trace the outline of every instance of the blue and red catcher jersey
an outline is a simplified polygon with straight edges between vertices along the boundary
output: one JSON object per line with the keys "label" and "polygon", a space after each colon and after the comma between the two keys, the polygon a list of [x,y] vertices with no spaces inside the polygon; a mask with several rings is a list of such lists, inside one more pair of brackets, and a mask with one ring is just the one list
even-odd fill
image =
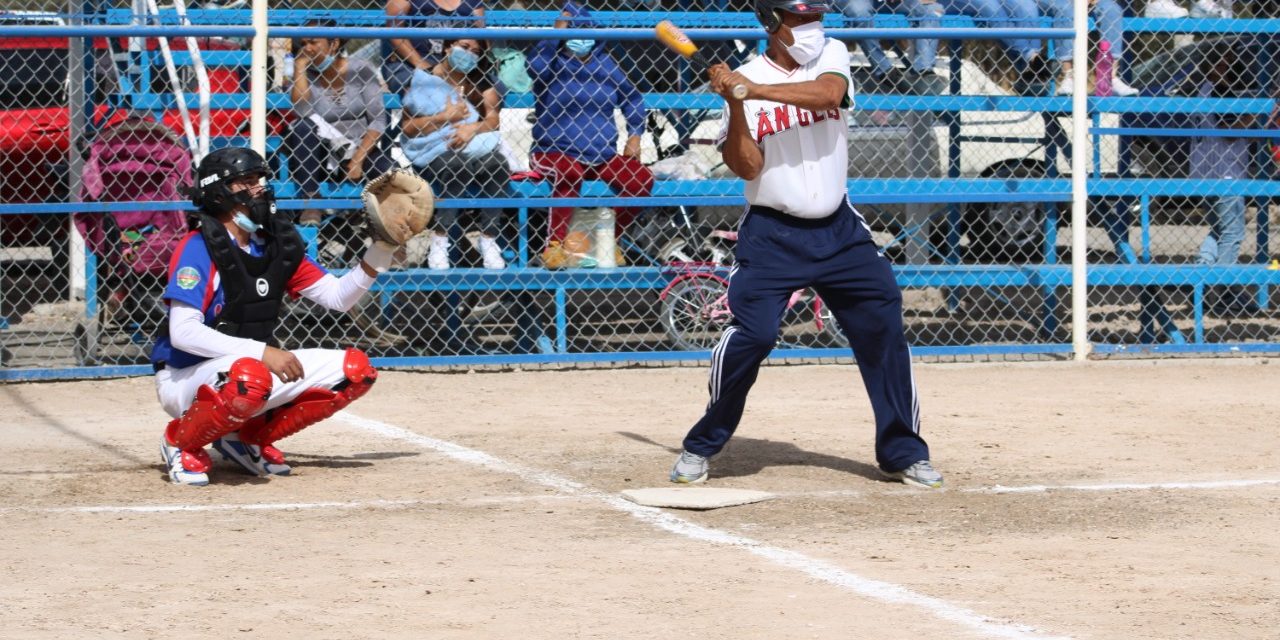
{"label": "blue and red catcher jersey", "polygon": [[[168,279],[163,297],[167,303],[182,302],[203,311],[205,324],[211,327],[222,310],[224,302],[223,291],[217,269],[212,260],[200,232],[196,230],[188,233],[180,242],[171,259],[168,271]],[[151,353],[151,362],[164,362],[174,368],[184,368],[209,359],[174,349],[167,333],[157,339]],[[328,272],[309,257],[305,257],[286,284],[287,295],[297,298],[300,292],[320,280]],[[263,255],[264,247],[260,242],[250,241],[249,253],[254,256]]]}

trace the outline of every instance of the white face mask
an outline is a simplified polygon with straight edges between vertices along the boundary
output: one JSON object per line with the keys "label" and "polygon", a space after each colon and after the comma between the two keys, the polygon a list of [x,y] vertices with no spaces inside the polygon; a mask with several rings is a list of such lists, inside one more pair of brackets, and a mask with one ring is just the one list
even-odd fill
{"label": "white face mask", "polygon": [[822,23],[818,20],[791,28],[794,44],[788,46],[787,51],[798,64],[805,65],[817,58],[821,53],[825,44],[825,35]]}

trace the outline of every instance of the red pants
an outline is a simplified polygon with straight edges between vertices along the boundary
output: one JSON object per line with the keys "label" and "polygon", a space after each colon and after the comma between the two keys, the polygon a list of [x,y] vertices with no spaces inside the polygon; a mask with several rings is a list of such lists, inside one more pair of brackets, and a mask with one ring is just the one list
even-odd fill
{"label": "red pants", "polygon": [[[559,152],[533,152],[530,158],[530,168],[553,180],[552,197],[563,198],[578,196],[583,179],[596,179],[604,181],[620,196],[644,197],[650,195],[654,182],[654,174],[637,159],[618,154],[600,165],[585,165],[569,155]],[[555,240],[562,241],[567,233],[572,211],[571,207],[553,207],[550,212],[547,242]],[[635,216],[638,210],[634,208],[617,208],[615,234],[620,234]]]}

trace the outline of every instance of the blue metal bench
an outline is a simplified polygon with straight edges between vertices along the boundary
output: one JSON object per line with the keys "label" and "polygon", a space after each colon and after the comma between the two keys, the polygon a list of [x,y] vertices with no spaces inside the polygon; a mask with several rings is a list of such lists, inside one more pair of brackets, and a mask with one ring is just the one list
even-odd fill
{"label": "blue metal bench", "polygon": [[[612,270],[568,270],[552,272],[528,268],[528,207],[535,206],[721,205],[742,203],[742,183],[736,180],[696,181],[658,181],[650,199],[614,198],[604,183],[586,182],[579,198],[551,199],[549,184],[538,182],[512,182],[513,198],[494,201],[468,200],[440,201],[440,207],[510,206],[519,210],[519,255],[513,268],[495,272],[462,269],[440,272],[409,270],[386,275],[376,286],[385,305],[398,292],[417,291],[515,289],[555,291],[559,350],[564,351],[565,292],[577,289],[655,289],[667,283],[660,267],[630,267]],[[1195,293],[1196,341],[1203,340],[1203,286],[1214,284],[1277,285],[1277,273],[1257,266],[1218,268],[1154,266],[1143,264],[1150,256],[1150,202],[1152,197],[1233,194],[1280,198],[1280,185],[1272,181],[1124,180],[1100,177],[1096,165],[1088,186],[1092,195],[1137,198],[1143,239],[1140,253],[1118,241],[1117,250],[1132,264],[1091,266],[1089,282],[1101,286],[1191,286]],[[1037,201],[1050,203],[1070,200],[1069,179],[1052,177],[1037,179],[849,179],[850,197],[856,203]],[[908,266],[898,268],[900,282],[907,287],[960,287],[1037,286],[1048,292],[1068,284],[1070,273],[1065,264],[1022,267]],[[928,111],[949,114],[972,110],[1065,113],[1070,111],[1071,97],[859,95],[859,108],[893,111]],[[1272,99],[1090,98],[1087,103],[1095,118],[1093,136],[1123,134],[1099,128],[1095,114],[1208,112],[1267,114],[1275,107]],[[1280,20],[1165,20],[1127,19],[1128,31],[1165,32],[1280,32]],[[606,26],[647,26],[663,16],[688,26],[757,27],[751,14],[673,14],[597,12],[597,21]],[[387,18],[379,11],[283,11],[271,11],[273,23],[301,24],[313,18],[332,18],[343,24],[382,26]],[[645,107],[652,109],[720,109],[721,98],[708,94],[671,94],[645,93]],[[323,185],[320,200],[284,202],[282,208],[357,208],[357,185]],[[494,27],[550,23],[558,12],[491,12],[486,15],[487,24]],[[136,108],[171,109],[173,96],[145,94],[130,95]],[[214,108],[248,109],[247,94],[225,94],[214,96]],[[222,10],[215,12],[191,11],[193,22],[226,23],[239,17]],[[212,52],[207,64],[247,64],[247,52]],[[533,107],[530,94],[511,94],[503,101],[508,108]],[[876,17],[877,27],[907,27],[905,17],[892,15]],[[287,93],[268,95],[268,109],[290,108]],[[286,199],[298,193],[290,181],[278,183],[276,192]],[[975,26],[968,18],[947,16],[945,27]],[[1052,303],[1045,304],[1045,326],[1052,328]],[[388,108],[399,108],[398,95],[385,96]],[[1259,239],[1267,237],[1266,222],[1260,214]],[[1051,229],[1045,244],[1053,248],[1056,235]],[[186,57],[178,56],[179,63],[190,63]],[[1056,218],[1046,226],[1056,230]],[[1260,301],[1266,302],[1265,286]]]}

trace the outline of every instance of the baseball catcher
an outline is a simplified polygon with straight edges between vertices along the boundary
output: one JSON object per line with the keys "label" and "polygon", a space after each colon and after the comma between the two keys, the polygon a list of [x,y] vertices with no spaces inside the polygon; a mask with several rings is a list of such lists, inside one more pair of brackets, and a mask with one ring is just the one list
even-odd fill
{"label": "baseball catcher", "polygon": [[378,375],[365,354],[355,348],[282,350],[274,337],[284,295],[303,296],[327,308],[344,311],[353,306],[391,262],[397,247],[427,226],[434,201],[426,183],[408,174],[392,173],[374,180],[363,194],[373,239],[358,266],[339,278],[327,272],[304,253],[304,243],[289,219],[277,213],[273,190],[266,183],[271,171],[261,155],[247,148],[223,148],[208,155],[198,167],[192,201],[197,208],[197,226],[182,239],[171,260],[164,297],[170,309],[151,354],[159,400],[172,419],[162,435],[161,453],[172,482],[187,485],[207,485],[211,459],[205,448],[210,443],[221,456],[257,476],[289,475],[290,468],[276,442],[326,418],[368,392]]}

